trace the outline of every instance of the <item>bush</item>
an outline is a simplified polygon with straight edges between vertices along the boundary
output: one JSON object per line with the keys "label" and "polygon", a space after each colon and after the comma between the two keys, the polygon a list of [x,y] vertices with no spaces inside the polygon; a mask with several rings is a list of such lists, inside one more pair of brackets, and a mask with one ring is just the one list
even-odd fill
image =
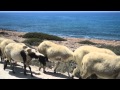
{"label": "bush", "polygon": [[101,44],[102,45],[97,46],[101,48],[106,48],[112,50],[115,54],[120,55],[120,46],[114,46]]}
{"label": "bush", "polygon": [[4,32],[0,32],[0,34],[4,35],[8,35],[8,33]]}
{"label": "bush", "polygon": [[83,41],[77,43],[90,45],[95,45],[100,48],[104,48],[112,50],[115,54],[120,55],[120,46],[114,46],[110,45],[100,44],[95,43],[88,40]]}
{"label": "bush", "polygon": [[51,35],[50,35],[43,33],[32,32],[34,33],[29,32],[31,33],[27,33],[21,37],[26,38],[40,38],[42,40],[46,39],[47,40],[53,40],[60,41],[64,41],[66,40],[57,36]]}
{"label": "bush", "polygon": [[92,42],[88,40],[86,40],[84,41],[79,42],[77,43],[84,44],[93,45],[97,45],[97,44]]}
{"label": "bush", "polygon": [[43,41],[41,39],[35,38],[30,38],[28,39],[23,41],[23,43],[25,43],[31,45],[37,46]]}

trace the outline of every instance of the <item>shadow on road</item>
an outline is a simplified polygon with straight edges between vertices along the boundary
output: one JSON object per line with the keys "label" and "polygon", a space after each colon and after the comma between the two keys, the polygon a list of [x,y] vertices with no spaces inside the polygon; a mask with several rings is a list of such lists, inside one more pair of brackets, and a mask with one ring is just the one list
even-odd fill
{"label": "shadow on road", "polygon": [[[23,79],[43,79],[35,76],[35,75],[39,75],[41,73],[37,73],[32,70],[34,78],[33,76],[32,78],[29,70],[29,69],[25,71],[27,71],[27,75],[24,75],[24,70],[21,65],[17,64],[16,66],[15,64],[15,74],[13,73],[11,68],[9,64],[6,69],[9,69],[10,70],[9,73],[12,77],[13,76]],[[55,73],[47,71],[45,74],[51,75],[51,76],[63,78],[67,79],[71,79],[69,77],[63,74],[59,73]],[[27,66],[27,68],[28,68],[28,67]],[[31,69],[32,69],[32,68],[31,67]],[[12,79],[12,78],[11,77],[11,79]]]}
{"label": "shadow on road", "polygon": [[60,73],[55,73],[46,71],[48,72],[44,73],[50,75],[57,77],[69,79],[69,77]]}
{"label": "shadow on road", "polygon": [[[32,71],[33,72],[33,76],[32,78],[29,70],[25,70],[27,71],[27,75],[24,75],[24,69],[21,67],[15,67],[15,75],[12,71],[10,66],[9,66],[6,68],[11,70],[10,72],[9,70],[9,74],[16,77],[20,78],[31,79],[43,79],[41,78],[34,76],[39,74]],[[28,67],[27,66],[27,68],[28,68]]]}

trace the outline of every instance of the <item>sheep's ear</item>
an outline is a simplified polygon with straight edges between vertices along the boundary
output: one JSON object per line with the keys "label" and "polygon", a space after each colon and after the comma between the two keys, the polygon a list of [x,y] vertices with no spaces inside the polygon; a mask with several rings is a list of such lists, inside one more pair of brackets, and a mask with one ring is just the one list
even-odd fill
{"label": "sheep's ear", "polygon": [[26,49],[27,47],[28,46],[23,46],[23,49]]}
{"label": "sheep's ear", "polygon": [[27,52],[30,53],[31,53],[31,49],[27,49]]}
{"label": "sheep's ear", "polygon": [[12,41],[19,42],[18,40],[14,40]]}

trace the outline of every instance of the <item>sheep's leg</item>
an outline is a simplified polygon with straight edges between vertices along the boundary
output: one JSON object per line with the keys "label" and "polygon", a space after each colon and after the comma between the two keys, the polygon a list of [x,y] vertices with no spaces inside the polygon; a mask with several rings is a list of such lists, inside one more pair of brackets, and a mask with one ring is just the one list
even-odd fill
{"label": "sheep's leg", "polygon": [[67,67],[68,76],[71,77],[69,71],[69,63],[65,63],[65,64]]}
{"label": "sheep's leg", "polygon": [[3,57],[1,55],[1,62],[3,62]]}
{"label": "sheep's leg", "polygon": [[1,61],[2,63],[2,59],[1,57]]}
{"label": "sheep's leg", "polygon": [[[40,71],[43,65],[40,63],[39,70]],[[42,65],[42,66],[41,67],[41,65]]]}
{"label": "sheep's leg", "polygon": [[39,72],[41,69],[41,65],[39,68]]}
{"label": "sheep's leg", "polygon": [[39,72],[41,69],[41,65],[39,68]]}
{"label": "sheep's leg", "polygon": [[1,58],[1,63],[3,60],[2,59],[2,55]]}
{"label": "sheep's leg", "polygon": [[46,69],[45,71],[46,66],[43,65],[39,67],[39,72],[41,69],[42,67],[43,69],[43,73],[46,73]]}
{"label": "sheep's leg", "polygon": [[[47,67],[45,66],[44,65],[40,63],[39,70],[40,71],[42,67],[43,69],[43,73],[46,73],[45,68]],[[41,67],[41,65],[42,65],[42,66]]]}
{"label": "sheep's leg", "polygon": [[1,50],[0,51],[1,61],[2,63],[2,54]]}
{"label": "sheep's leg", "polygon": [[0,49],[1,61],[2,63],[3,61],[3,55]]}
{"label": "sheep's leg", "polygon": [[45,68],[47,67],[43,65],[43,73],[46,73]]}
{"label": "sheep's leg", "polygon": [[118,74],[114,75],[115,76],[111,79],[120,79],[120,73],[116,73]]}
{"label": "sheep's leg", "polygon": [[27,57],[25,52],[24,51],[23,49],[20,53],[23,59],[24,69],[24,75],[28,75],[26,73],[26,64],[27,58],[25,57]]}
{"label": "sheep's leg", "polygon": [[13,71],[11,72],[15,73],[15,70],[14,66],[15,68],[15,63],[12,64],[12,69]]}
{"label": "sheep's leg", "polygon": [[32,78],[33,76],[32,71],[30,66],[28,66],[30,70],[31,74]]}
{"label": "sheep's leg", "polygon": [[73,70],[73,72],[71,78],[73,79],[74,78],[76,73],[77,73],[79,69],[78,66]]}
{"label": "sheep's leg", "polygon": [[54,73],[56,73],[56,69],[57,69],[60,63],[61,62],[56,62],[58,63],[55,63]]}
{"label": "sheep's leg", "polygon": [[80,75],[82,79],[86,79],[92,75],[92,73],[85,69],[81,71],[80,74]]}
{"label": "sheep's leg", "polygon": [[7,62],[5,59],[4,64],[4,71],[6,68],[8,63],[8,59]]}
{"label": "sheep's leg", "polygon": [[10,59],[10,67],[12,67],[12,63],[13,63]]}
{"label": "sheep's leg", "polygon": [[2,54],[1,57],[1,62],[4,62],[5,57],[6,59],[5,55]]}
{"label": "sheep's leg", "polygon": [[96,74],[93,74],[86,79],[97,79],[97,78]]}
{"label": "sheep's leg", "polygon": [[26,73],[26,64],[24,62],[24,75],[28,75]]}

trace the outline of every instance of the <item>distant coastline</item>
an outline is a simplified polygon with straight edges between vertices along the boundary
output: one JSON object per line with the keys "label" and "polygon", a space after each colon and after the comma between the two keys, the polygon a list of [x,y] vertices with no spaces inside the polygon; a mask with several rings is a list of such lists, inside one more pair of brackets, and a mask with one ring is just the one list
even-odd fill
{"label": "distant coastline", "polygon": [[[120,40],[108,39],[104,39],[96,38],[84,37],[86,38],[81,37],[77,37],[67,36],[60,36],[58,37],[67,38],[72,38],[81,39],[79,38],[83,39],[94,40],[100,40],[113,41],[120,41]],[[29,32],[25,32],[21,31],[23,32],[16,30],[8,29],[4,28],[0,28],[0,31],[7,31],[18,32],[23,33],[27,33]],[[57,34],[56,36],[58,36]],[[38,33],[39,33],[39,32],[38,31]],[[52,34],[51,33],[51,35],[52,35]]]}

